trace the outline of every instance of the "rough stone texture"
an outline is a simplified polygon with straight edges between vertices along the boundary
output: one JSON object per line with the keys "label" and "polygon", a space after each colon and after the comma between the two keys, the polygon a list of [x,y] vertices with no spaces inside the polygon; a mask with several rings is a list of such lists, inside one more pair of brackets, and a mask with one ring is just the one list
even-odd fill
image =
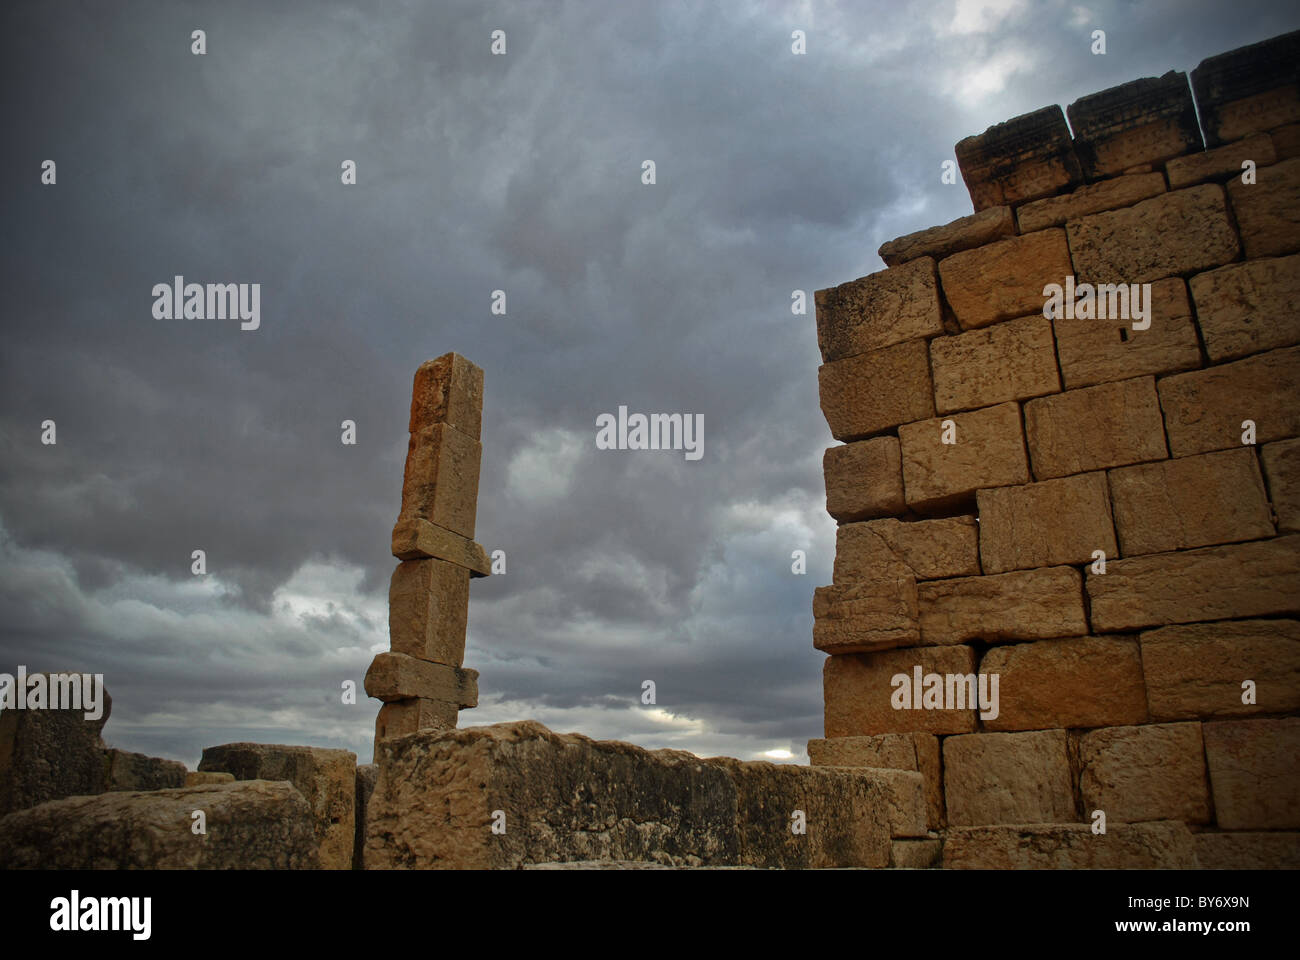
{"label": "rough stone texture", "polygon": [[1278,159],[1283,160],[1292,158],[1300,155],[1300,123],[1283,126],[1272,130],[1269,135]]}
{"label": "rough stone texture", "polygon": [[[927,821],[928,817],[925,779],[920,772],[881,767],[871,768],[859,767],[853,771],[856,775],[870,778],[880,785],[880,806],[885,816],[891,837],[898,838],[926,837],[928,833]],[[736,769],[741,770],[750,765],[728,758],[715,758],[712,762],[725,761]],[[756,796],[760,794],[763,785],[756,783],[752,792]],[[759,769],[766,775],[768,771]]]}
{"label": "rough stone texture", "polygon": [[403,482],[402,504],[398,522],[423,519],[467,538],[474,536],[481,451],[480,443],[446,424],[434,424],[410,435]]}
{"label": "rough stone texture", "polygon": [[903,266],[890,268],[832,288],[816,291],[815,297],[818,338],[823,360],[830,361],[854,356],[910,340],[943,333],[943,327],[934,259],[924,256]]}
{"label": "rough stone texture", "polygon": [[[117,792],[56,800],[0,819],[0,869],[86,870],[261,869],[316,869],[319,865],[318,846],[311,807],[290,783],[251,781],[146,792]],[[206,835],[193,834],[191,813],[201,809],[206,816]]]}
{"label": "rough stone texture", "polygon": [[953,336],[939,337],[929,342],[936,411],[941,414],[1044,395],[1060,390],[1052,323],[1041,316],[1029,316]]}
{"label": "rough stone texture", "polygon": [[1246,139],[1206,151],[1172,159],[1165,166],[1171,188],[1177,189],[1208,180],[1219,180],[1239,177],[1243,172],[1243,161],[1252,161],[1259,167],[1274,163],[1278,159],[1271,136],[1260,134]]}
{"label": "rough stone texture", "polygon": [[400,560],[412,560],[428,557],[440,559],[469,569],[472,576],[482,577],[490,575],[491,568],[486,553],[480,545],[464,537],[424,520],[398,521],[392,532],[392,554]]}
{"label": "rough stone texture", "polygon": [[839,522],[848,522],[901,513],[905,509],[899,440],[895,437],[884,436],[828,448],[823,456],[823,465],[828,513]]}
{"label": "rough stone texture", "polygon": [[1066,228],[1077,281],[1095,283],[1141,283],[1213,268],[1235,259],[1241,248],[1230,220],[1223,188],[1212,183],[1164,194],[1121,210],[1098,213],[1069,222]]}
{"label": "rough stone texture", "polygon": [[[592,740],[577,734],[557,735],[534,721],[463,729],[441,734],[426,732],[384,743],[378,754],[379,777],[367,810],[366,868],[513,868],[530,863],[601,860],[651,861],[675,865],[745,865],[781,867],[882,866],[888,863],[890,840],[882,781],[868,772],[701,759],[681,751],[650,751],[625,743]],[[803,810],[807,818],[807,835],[792,834],[792,811]],[[503,812],[505,833],[491,832],[496,809]]]}
{"label": "rough stone texture", "polygon": [[1272,505],[1277,517],[1279,532],[1300,532],[1300,439],[1292,439],[1264,445],[1260,450]]}
{"label": "rough stone texture", "polygon": [[1077,819],[1065,730],[1047,730],[1024,733],[978,733],[945,738],[943,745],[944,783],[948,823],[953,827],[993,824],[1048,823],[1068,822]]}
{"label": "rough stone texture", "polygon": [[183,787],[207,786],[226,783],[232,783],[236,781],[234,774],[223,772],[206,772],[193,771],[187,772]]}
{"label": "rough stone texture", "polygon": [[990,574],[1020,569],[1092,562],[1094,550],[1102,550],[1109,559],[1117,554],[1106,476],[1102,471],[1018,486],[980,490],[977,497],[980,520],[980,550],[982,569]]}
{"label": "rough stone texture", "polygon": [[810,764],[817,765],[880,768],[920,772],[925,784],[928,827],[941,830],[945,823],[939,741],[937,737],[928,733],[904,733],[873,736],[858,736],[809,740],[808,745]]}
{"label": "rough stone texture", "polygon": [[976,715],[974,709],[894,709],[890,700],[896,689],[890,681],[896,674],[905,674],[911,682],[914,667],[919,665],[924,673],[969,675],[975,671],[975,657],[971,648],[962,646],[916,648],[828,657],[823,668],[825,735],[829,738],[897,733],[921,733],[944,734],[973,732],[976,728]]}
{"label": "rough stone texture", "polygon": [[843,441],[859,439],[911,421],[923,419],[934,415],[927,344],[921,340],[915,340],[845,359],[823,364],[818,371],[821,408],[834,438]]}
{"label": "rough stone texture", "polygon": [[[11,709],[0,711],[0,815],[69,796],[99,794],[106,790],[104,745],[101,732],[111,712],[111,700],[106,689],[102,688],[104,701],[102,716],[94,720],[85,720],[85,710]],[[29,679],[39,674],[34,672],[27,675]],[[68,672],[54,671],[56,675]]]}
{"label": "rough stone texture", "polygon": [[943,645],[978,640],[989,642],[1031,640],[1084,635],[1089,631],[1082,598],[1082,577],[1076,569],[1064,566],[929,582],[918,585],[919,620],[921,643]]}
{"label": "rough stone texture", "polygon": [[924,839],[897,839],[891,842],[890,867],[904,869],[927,869],[935,866],[940,861],[942,850],[942,841],[936,838]]}
{"label": "rough stone texture", "polygon": [[460,667],[464,656],[468,607],[469,569],[433,557],[400,562],[392,574],[389,593],[389,618],[390,646],[393,651],[428,661]]}
{"label": "rough stone texture", "polygon": [[1074,144],[1085,174],[1090,179],[1114,175],[1138,164],[1163,161],[1202,147],[1196,112],[1186,74],[1171,70],[1161,77],[1139,79],[1080,98],[1066,109],[1074,139]]}
{"label": "rough stone texture", "polygon": [[814,624],[814,648],[833,654],[865,652],[915,645],[919,640],[916,582],[911,576],[818,587],[814,592],[813,602]]}
{"label": "rough stone texture", "polygon": [[876,579],[882,576],[910,576],[916,580],[976,575],[980,572],[978,556],[978,530],[974,516],[960,516],[905,522],[893,518],[841,525],[837,530],[834,575],[835,583],[849,583]]}
{"label": "rough stone texture", "polygon": [[[899,433],[902,455],[905,496],[908,506],[921,512],[939,511],[970,498],[978,489],[1026,482],[1030,479],[1018,404],[1007,403],[984,409],[900,426]],[[955,444],[943,444],[943,422],[950,419],[956,427]]]}
{"label": "rough stone texture", "polygon": [[1072,272],[1065,230],[1052,228],[1016,237],[1010,237],[976,249],[960,252],[941,260],[938,268],[944,293],[962,328],[967,330],[984,326],[997,321],[1041,313],[1044,301],[1043,288],[1048,283],[1063,283],[1065,277]]}
{"label": "rough stone texture", "polygon": [[1177,457],[1241,446],[1244,422],[1248,418],[1256,424],[1256,443],[1264,443],[1300,434],[1300,405],[1292,401],[1300,392],[1300,348],[1292,347],[1273,351],[1230,363],[1165,378],[1159,381],[1158,386],[1171,455]]}
{"label": "rough stone texture", "polygon": [[1092,728],[1145,722],[1147,713],[1143,673],[1137,640],[1115,637],[1087,637],[996,647],[982,657],[980,673],[1000,675],[1000,709],[998,718],[983,721],[986,730],[1022,730],[1064,728]]}
{"label": "rough stone texture", "polygon": [[1095,631],[1127,630],[1164,625],[1272,615],[1300,613],[1300,535],[1290,535],[1267,540],[1110,561],[1104,576],[1088,572],[1085,585],[1090,598],[1092,627]]}
{"label": "rough stone texture", "polygon": [[289,781],[306,800],[310,808],[319,851],[320,866],[324,869],[352,869],[355,838],[356,755],[348,751],[302,746],[233,743],[204,749],[199,768],[201,772],[231,772],[239,781]]}
{"label": "rough stone texture", "polygon": [[1131,321],[1118,320],[1110,322],[1095,319],[1056,317],[1053,323],[1062,378],[1066,387],[1072,389],[1093,384],[1198,368],[1201,364],[1201,354],[1185,282],[1180,278],[1170,278],[1152,283],[1150,294],[1150,327],[1144,330],[1133,330]]}
{"label": "rough stone texture", "polygon": [[382,652],[376,655],[363,681],[367,695],[387,702],[417,697],[455,703],[464,708],[477,706],[477,671],[422,661],[400,653]]}
{"label": "rough stone texture", "polygon": [[483,387],[483,370],[456,353],[449,353],[423,364],[417,369],[414,379],[408,432],[415,434],[435,424],[446,424],[472,440],[480,440]]}
{"label": "rough stone texture", "polygon": [[104,758],[106,770],[105,788],[110,791],[143,791],[187,787],[187,768],[180,762],[114,749],[105,750]]}
{"label": "rough stone texture", "polygon": [[1192,74],[1192,82],[1208,146],[1214,146],[1221,142],[1239,139],[1252,133],[1300,120],[1300,91],[1297,87],[1297,62],[1300,58],[1300,32],[1293,32],[1211,57],[1201,62]]}
{"label": "rough stone texture", "polygon": [[1116,529],[1121,554],[1126,557],[1269,537],[1275,534],[1268,499],[1254,451],[1247,447],[1111,470],[1108,474]]}
{"label": "rough stone texture", "polygon": [[1201,869],[1214,870],[1277,869],[1300,869],[1300,833],[1267,832],[1263,833],[1199,833],[1195,838],[1197,860]]}
{"label": "rough stone texture", "polygon": [[352,869],[357,870],[365,869],[364,854],[367,807],[378,778],[378,766],[373,764],[359,765],[356,769],[355,792],[355,827]]}
{"label": "rough stone texture", "polygon": [[955,220],[945,225],[933,227],[897,238],[882,244],[877,253],[890,268],[923,256],[939,259],[960,251],[977,247],[1014,234],[1016,230],[1010,207],[995,206]]}
{"label": "rough stone texture", "polygon": [[1090,823],[963,827],[950,830],[944,842],[943,867],[951,869],[1193,869],[1197,866],[1193,836],[1184,824],[1171,821],[1109,825],[1105,835],[1093,835]]}
{"label": "rough stone texture", "polygon": [[1300,254],[1287,257],[1260,259],[1232,265],[1192,277],[1190,286],[1207,352],[1213,362],[1217,363],[1276,348],[1300,343]]}
{"label": "rough stone texture", "polygon": [[1164,176],[1159,173],[1144,173],[1117,177],[1081,187],[1066,195],[1050,197],[1025,204],[1017,209],[1018,228],[1022,234],[1062,225],[1068,221],[1099,212],[1125,207],[1166,192]]}
{"label": "rough stone texture", "polygon": [[1055,104],[990,127],[982,134],[965,138],[956,145],[955,153],[975,210],[980,211],[995,205],[1010,205],[1055,194],[1082,182],[1083,177],[1063,111]]}
{"label": "rough stone texture", "polygon": [[381,707],[376,718],[375,741],[408,735],[419,730],[432,729],[443,730],[456,728],[458,721],[459,706],[456,702],[414,697],[385,702]]}
{"label": "rough stone texture", "polygon": [[[1300,712],[1300,623],[1284,618],[1170,626],[1139,634],[1151,719],[1156,720],[1176,720]],[[1242,703],[1244,680],[1255,681],[1255,704]]]}
{"label": "rough stone texture", "polygon": [[1168,457],[1163,422],[1154,377],[1142,377],[1137,379],[1101,384],[1031,401],[1025,404],[1025,426],[1031,462],[1035,477],[1041,480]]}
{"label": "rough stone texture", "polygon": [[1257,169],[1255,184],[1243,184],[1239,178],[1228,182],[1228,192],[1237,221],[1246,257],[1250,259],[1283,255],[1300,251],[1300,157]]}
{"label": "rough stone texture", "polygon": [[1257,719],[1203,723],[1205,749],[1218,826],[1230,830],[1270,829],[1293,829],[1300,826],[1300,718],[1290,717],[1279,719]]}
{"label": "rough stone texture", "polygon": [[1177,820],[1191,824],[1205,824],[1211,817],[1200,723],[1177,723],[1109,728],[1084,734],[1079,740],[1079,788],[1085,815],[1099,809],[1105,812],[1107,824],[1157,820]]}

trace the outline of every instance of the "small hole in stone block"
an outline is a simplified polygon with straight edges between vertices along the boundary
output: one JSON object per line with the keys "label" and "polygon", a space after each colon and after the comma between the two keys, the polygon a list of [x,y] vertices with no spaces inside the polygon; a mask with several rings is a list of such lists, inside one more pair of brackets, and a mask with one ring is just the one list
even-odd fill
{"label": "small hole in stone block", "polygon": [[1121,342],[1128,342],[1128,332],[1127,328],[1122,327],[1119,331],[1120,339]]}

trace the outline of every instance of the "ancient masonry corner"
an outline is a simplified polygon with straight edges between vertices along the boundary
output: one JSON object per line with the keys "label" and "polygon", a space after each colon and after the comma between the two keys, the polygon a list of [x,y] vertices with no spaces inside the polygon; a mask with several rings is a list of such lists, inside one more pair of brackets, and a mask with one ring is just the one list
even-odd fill
{"label": "ancient masonry corner", "polygon": [[[1143,79],[1010,120],[957,144],[956,155],[976,213],[883,244],[884,270],[816,293],[820,404],[837,444],[823,457],[828,511],[838,522],[833,582],[814,594],[815,647],[829,655],[824,664],[825,737],[808,744],[813,764],[909,769],[924,776],[930,826],[942,835],[944,867],[1300,867],[1300,405],[1300,32],[1209,58],[1193,71]],[[1058,308],[1045,308],[1053,285],[1064,289]]]}

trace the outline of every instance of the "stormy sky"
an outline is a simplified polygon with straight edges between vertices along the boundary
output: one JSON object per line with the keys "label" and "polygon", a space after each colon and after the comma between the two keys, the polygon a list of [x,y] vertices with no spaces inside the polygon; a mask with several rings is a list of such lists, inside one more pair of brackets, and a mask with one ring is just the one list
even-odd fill
{"label": "stormy sky", "polygon": [[[811,647],[811,591],[831,578],[835,523],[826,515],[820,456],[832,441],[818,407],[814,318],[791,314],[792,290],[815,291],[880,269],[879,243],[971,212],[965,187],[939,182],[956,140],[1006,119],[1298,28],[1300,10],[1287,2],[945,0],[936,3],[282,2],[5,3],[3,8],[4,321],[0,363],[0,667],[101,672],[114,699],[109,744],[196,764],[203,746],[238,740],[342,746],[369,760],[378,701],[341,702],[340,683],[361,680],[374,653],[387,648],[388,539],[398,512],[412,375],[420,362],[454,349],[486,370],[477,540],[506,554],[507,574],[472,582],[466,665],[480,670],[480,707],[462,714],[462,725],[535,718],[555,729],[710,755],[805,760],[805,741],[821,735],[821,655]],[[237,320],[154,319],[152,287],[179,274],[193,282],[261,283],[261,328],[243,332]],[[595,418],[618,409],[703,415],[705,455],[597,450]],[[807,575],[791,574],[791,551],[808,551]],[[1090,53],[1092,30],[1106,30],[1107,55]],[[342,420],[357,422],[357,445],[340,443]],[[206,551],[208,575],[191,574],[193,550]],[[341,184],[342,161],[356,161],[357,185]],[[206,31],[207,54],[191,54],[193,30]],[[490,54],[492,31],[505,31],[506,55]],[[57,444],[40,443],[44,420],[56,421]],[[806,55],[792,53],[792,30],[806,31]],[[656,705],[639,700],[645,679],[657,683]],[[53,159],[58,182],[41,184],[41,163]],[[496,289],[508,296],[504,317],[489,310]],[[642,161],[656,162],[656,184],[642,184]]]}

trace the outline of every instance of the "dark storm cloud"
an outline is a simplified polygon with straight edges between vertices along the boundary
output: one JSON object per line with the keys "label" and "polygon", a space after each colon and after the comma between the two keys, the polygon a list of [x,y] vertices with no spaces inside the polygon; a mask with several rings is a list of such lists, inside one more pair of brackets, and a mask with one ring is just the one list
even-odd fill
{"label": "dark storm cloud", "polygon": [[[834,524],[824,515],[819,460],[830,438],[818,409],[813,318],[790,315],[790,296],[878,270],[881,241],[970,212],[964,189],[938,183],[957,139],[1006,118],[1296,28],[1290,5],[1198,3],[1081,4],[997,1],[953,4],[220,4],[27,4],[6,6],[4,76],[7,298],[0,384],[0,612],[4,663],[102,669],[115,699],[110,741],[194,761],[203,745],[233,738],[328,743],[368,753],[374,701],[344,708],[337,692],[386,642],[387,537],[397,512],[411,374],[421,360],[455,349],[487,371],[478,540],[508,553],[508,576],[474,582],[467,663],[482,670],[483,705],[467,722],[535,717],[567,729],[707,752],[793,749],[820,732],[820,655],[811,649],[811,589],[829,580]],[[705,459],[595,450],[595,418],[623,404],[635,411],[703,414]],[[242,333],[235,321],[155,321],[150,288],[179,274],[190,280],[262,283],[262,329]],[[659,713],[640,707],[642,680],[657,681]],[[210,578],[189,575],[194,548],[207,550]],[[41,160],[59,162],[57,187],[37,183]],[[809,575],[790,575],[791,550],[809,550]],[[1108,55],[1090,56],[1088,34],[1107,29]],[[338,443],[342,419],[358,422],[359,446]],[[790,55],[790,30],[808,31],[808,55]],[[508,316],[489,314],[491,290],[508,292]],[[37,442],[45,418],[58,421],[58,446]],[[505,29],[508,55],[489,56],[488,35]],[[191,56],[189,33],[207,30],[208,55]],[[357,186],[339,185],[342,160],[358,162]],[[640,184],[645,159],[657,162],[657,185]]]}

